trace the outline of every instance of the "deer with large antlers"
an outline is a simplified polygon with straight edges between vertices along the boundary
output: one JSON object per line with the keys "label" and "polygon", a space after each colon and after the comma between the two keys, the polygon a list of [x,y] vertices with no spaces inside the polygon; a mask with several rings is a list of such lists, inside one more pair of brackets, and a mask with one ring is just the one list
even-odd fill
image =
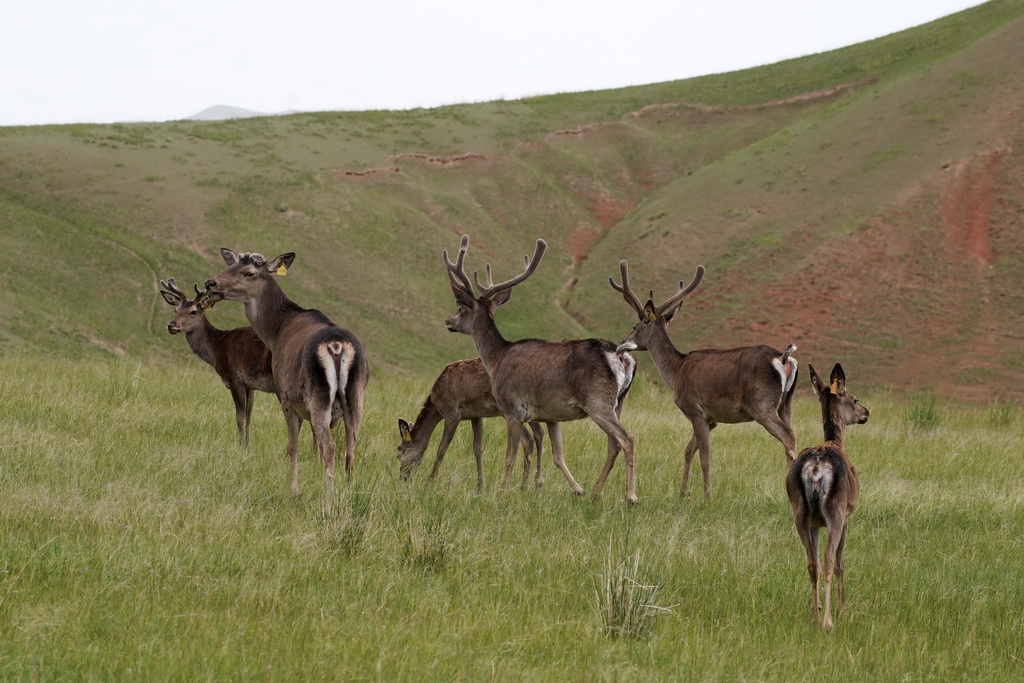
{"label": "deer with large antlers", "polygon": [[251,327],[223,330],[214,326],[205,314],[216,303],[211,296],[194,284],[196,295],[192,300],[176,285],[175,278],[160,281],[161,295],[166,302],[175,308],[175,316],[167,325],[168,332],[173,335],[183,333],[187,343],[196,356],[213,367],[231,393],[234,404],[239,443],[246,448],[249,444],[254,391],[276,393],[269,350]]}
{"label": "deer with large antlers", "polygon": [[356,442],[362,418],[365,387],[369,379],[369,366],[362,344],[355,334],[335,324],[318,310],[303,308],[288,298],[276,280],[290,267],[295,257],[293,252],[283,254],[269,261],[258,253],[237,253],[225,248],[220,251],[229,268],[204,283],[211,295],[244,303],[245,313],[257,334],[272,352],[272,367],[288,433],[288,451],[291,462],[290,490],[298,495],[298,444],[300,427],[304,419],[310,421],[325,470],[325,512],[330,513],[333,499],[336,446],[331,431],[339,422],[344,421],[346,442],[345,470],[350,483],[354,472]]}
{"label": "deer with large antlers", "polygon": [[[447,365],[435,381],[418,417],[412,424],[403,419],[398,419],[401,442],[398,449],[401,478],[408,479],[420,463],[433,433],[440,422],[445,422],[430,480],[436,478],[443,458],[460,422],[467,420],[471,422],[473,433],[473,445],[477,470],[477,489],[484,487],[483,468],[483,419],[500,415],[492,392],[489,378],[481,360],[474,359],[456,361]],[[523,488],[527,488],[532,457],[535,449],[537,457],[536,472],[536,486],[542,486],[541,463],[543,432],[539,422],[530,422],[532,437],[524,428],[521,438],[524,453]]]}
{"label": "deer with large antlers", "polygon": [[592,491],[595,497],[599,495],[621,449],[626,454],[626,501],[631,504],[637,503],[634,482],[634,437],[618,420],[634,375],[636,362],[628,353],[617,351],[614,342],[598,339],[556,341],[528,339],[511,342],[504,339],[494,320],[495,309],[509,300],[512,287],[526,280],[535,272],[548,245],[539,238],[532,258],[524,256],[524,272],[497,285],[492,282],[490,265],[486,265],[486,284],[482,284],[476,272],[472,283],[463,267],[470,237],[463,235],[455,263],[449,259],[447,249],[442,254],[458,309],[445,322],[449,330],[471,336],[491,382],[492,391],[499,410],[506,421],[508,430],[505,487],[509,486],[524,422],[539,421],[547,425],[555,465],[563,474],[575,494],[582,495],[584,490],[575,480],[564,461],[561,422],[590,417],[608,436],[608,452],[604,467]]}
{"label": "deer with large antlers", "polygon": [[673,391],[675,404],[692,424],[693,434],[684,451],[684,469],[680,493],[688,496],[691,467],[694,454],[699,449],[705,496],[710,499],[712,493],[710,473],[710,432],[719,424],[755,421],[784,445],[788,464],[793,462],[797,438],[791,426],[792,402],[798,367],[791,355],[797,348],[791,344],[784,352],[765,345],[744,347],[725,350],[707,349],[682,353],[671,342],[667,329],[684,301],[699,285],[705,272],[704,266],[698,266],[693,280],[687,285],[680,281],[678,291],[659,306],[654,305],[653,296],[643,305],[630,287],[627,260],[620,262],[621,285],[609,276],[610,285],[619,292],[640,318],[631,332],[618,348],[622,350],[648,350],[663,379]]}
{"label": "deer with large antlers", "polygon": [[821,405],[825,443],[803,450],[791,466],[786,481],[786,487],[798,536],[806,550],[808,571],[812,588],[811,613],[816,621],[819,617],[819,578],[823,569],[818,557],[819,528],[827,528],[827,543],[824,553],[824,587],[825,599],[822,626],[832,628],[831,599],[831,583],[834,574],[838,581],[839,612],[843,610],[845,603],[843,550],[845,546],[849,518],[854,511],[859,494],[859,478],[844,448],[844,426],[868,422],[869,412],[846,388],[846,378],[843,368],[837,363],[831,372],[829,385],[825,385],[813,368],[809,366],[812,385]]}

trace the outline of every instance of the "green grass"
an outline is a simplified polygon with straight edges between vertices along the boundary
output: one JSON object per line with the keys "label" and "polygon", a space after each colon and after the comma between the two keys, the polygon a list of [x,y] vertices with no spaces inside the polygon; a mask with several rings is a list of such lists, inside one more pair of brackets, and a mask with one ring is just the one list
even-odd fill
{"label": "green grass", "polygon": [[[270,396],[258,395],[250,452],[237,449],[228,395],[212,372],[194,359],[180,367],[125,361],[63,361],[26,357],[1,359],[0,564],[0,679],[552,680],[682,679],[773,680],[1017,679],[1024,670],[1024,605],[1016,570],[1024,560],[1020,446],[1024,424],[1016,407],[942,405],[942,419],[925,431],[906,422],[907,402],[895,393],[857,392],[873,412],[869,424],[849,429],[847,442],[864,487],[847,545],[847,609],[829,634],[810,620],[807,574],[783,490],[784,460],[781,446],[754,425],[724,426],[713,434],[715,499],[677,497],[683,447],[690,431],[660,388],[640,377],[623,419],[637,437],[638,508],[625,505],[622,462],[613,470],[602,500],[575,499],[546,454],[546,488],[500,492],[502,428],[491,420],[486,430],[486,489],[477,494],[468,428],[459,430],[437,481],[429,485],[422,467],[410,484],[398,480],[396,416],[415,412],[432,378],[376,370],[370,385],[354,486],[342,489],[334,519],[321,518],[322,467],[310,457],[308,430],[303,433],[300,497],[288,495],[283,422]],[[665,608],[643,636],[609,637],[595,592],[625,559],[637,584],[659,587],[654,603]],[[567,463],[589,488],[603,463],[604,435],[583,422],[566,425]],[[801,387],[795,421],[801,447],[820,442],[820,422],[810,392]]]}

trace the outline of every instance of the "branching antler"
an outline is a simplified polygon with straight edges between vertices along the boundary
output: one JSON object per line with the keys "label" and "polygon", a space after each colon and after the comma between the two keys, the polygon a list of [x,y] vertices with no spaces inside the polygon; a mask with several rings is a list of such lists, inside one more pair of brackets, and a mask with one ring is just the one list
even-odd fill
{"label": "branching antler", "polygon": [[693,279],[689,285],[684,286],[684,281],[679,281],[679,289],[676,293],[657,308],[655,312],[659,317],[676,308],[695,290],[702,280],[705,273],[705,267],[702,265],[698,265]]}
{"label": "branching antler", "polygon": [[187,300],[187,297],[183,291],[177,286],[174,277],[170,277],[166,280],[160,280],[160,285],[162,289],[173,296],[178,297],[182,301]]}
{"label": "branching antler", "polygon": [[[521,274],[506,281],[495,285],[492,280],[490,263],[485,265],[485,278],[486,284],[481,284],[478,272],[474,271],[473,279],[481,299],[490,299],[500,292],[524,281],[530,277],[538,267],[547,248],[546,241],[538,238],[533,256],[524,255],[524,270]],[[454,285],[475,297],[473,287],[465,270],[464,265],[465,255],[468,249],[469,235],[463,235],[457,257],[454,263],[448,258],[447,250],[443,250],[443,256],[449,276]]]}
{"label": "branching antler", "polygon": [[640,319],[643,320],[643,306],[638,298],[630,287],[628,277],[628,261],[624,259],[619,262],[622,285],[617,284],[612,276],[609,276],[609,282],[613,289],[623,294],[625,300],[634,310]]}

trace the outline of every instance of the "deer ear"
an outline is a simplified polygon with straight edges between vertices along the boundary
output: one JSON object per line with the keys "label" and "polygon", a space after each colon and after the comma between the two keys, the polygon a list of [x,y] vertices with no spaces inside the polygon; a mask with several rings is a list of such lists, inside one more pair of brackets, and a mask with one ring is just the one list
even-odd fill
{"label": "deer ear", "polygon": [[411,441],[411,425],[405,420],[399,417],[398,423],[400,434],[402,441],[407,443]]}
{"label": "deer ear", "polygon": [[182,299],[177,295],[167,291],[162,290],[160,293],[164,300],[170,305],[176,307],[178,306]]}
{"label": "deer ear", "polygon": [[495,306],[500,306],[507,302],[510,299],[512,290],[509,288],[500,291],[495,295],[493,296],[492,300]]}
{"label": "deer ear", "polygon": [[458,305],[472,309],[475,305],[475,299],[453,281],[451,283],[452,290]]}
{"label": "deer ear", "polygon": [[287,270],[293,262],[296,255],[294,252],[288,252],[277,257],[267,265],[268,271],[274,274],[282,276],[286,274]]}
{"label": "deer ear", "polygon": [[645,304],[643,312],[643,320],[646,322],[653,322],[657,319],[657,315],[653,301],[649,299],[647,303]]}
{"label": "deer ear", "polygon": [[814,391],[814,396],[821,396],[821,392],[825,390],[825,383],[821,381],[821,377],[818,377],[818,373],[815,371],[814,366],[809,363],[807,365],[807,369],[811,371],[811,387]]}
{"label": "deer ear", "polygon": [[830,390],[832,394],[841,395],[845,394],[845,374],[842,366],[838,363],[836,363],[830,375],[831,386]]}
{"label": "deer ear", "polygon": [[229,266],[233,265],[238,261],[238,257],[234,252],[229,249],[225,248],[221,248],[220,252],[224,260]]}

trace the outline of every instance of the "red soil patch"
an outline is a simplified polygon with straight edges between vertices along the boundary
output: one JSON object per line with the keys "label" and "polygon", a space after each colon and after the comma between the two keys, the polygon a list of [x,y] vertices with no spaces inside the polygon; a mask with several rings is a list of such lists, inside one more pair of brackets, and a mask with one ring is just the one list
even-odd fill
{"label": "red soil patch", "polygon": [[953,177],[942,206],[941,216],[954,249],[966,257],[975,259],[982,265],[990,265],[992,258],[989,237],[991,216],[996,199],[994,187],[1005,149],[994,149],[978,157],[960,163],[953,167]]}

